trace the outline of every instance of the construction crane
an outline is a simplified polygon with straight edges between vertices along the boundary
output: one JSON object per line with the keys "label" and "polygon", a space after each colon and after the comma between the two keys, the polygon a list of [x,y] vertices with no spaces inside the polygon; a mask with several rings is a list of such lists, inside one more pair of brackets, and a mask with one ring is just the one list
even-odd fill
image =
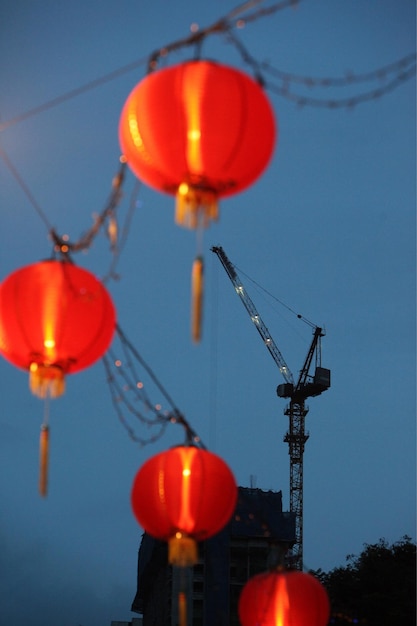
{"label": "construction crane", "polygon": [[[296,382],[280,351],[274,341],[251,299],[247,293],[235,269],[222,248],[213,246],[211,250],[217,255],[263,341],[278,367],[285,382],[277,386],[277,395],[282,398],[289,398],[289,403],[283,413],[290,418],[288,430],[284,437],[284,442],[288,443],[290,460],[290,512],[294,513],[296,529],[295,542],[288,557],[291,566],[302,571],[303,563],[303,457],[305,444],[309,436],[305,430],[305,418],[309,410],[306,404],[306,398],[317,396],[330,388],[330,370],[325,368],[321,367],[321,339],[325,334],[323,329],[308,322],[313,328],[313,338],[303,365]],[[314,374],[309,374],[314,358],[315,364]]]}

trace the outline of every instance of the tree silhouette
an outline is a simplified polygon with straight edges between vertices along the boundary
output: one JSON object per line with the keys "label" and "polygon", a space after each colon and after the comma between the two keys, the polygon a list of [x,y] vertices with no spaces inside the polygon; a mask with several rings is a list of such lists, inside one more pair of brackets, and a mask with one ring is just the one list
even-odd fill
{"label": "tree silhouette", "polygon": [[351,555],[347,556],[347,566],[336,568],[327,573],[320,570],[314,572],[326,588],[329,594],[332,612],[330,623],[335,625],[354,624],[361,624],[368,626],[414,626],[416,622],[416,546],[407,535],[391,545],[384,539],[380,539],[378,543],[370,545],[364,543],[364,548],[359,556]]}

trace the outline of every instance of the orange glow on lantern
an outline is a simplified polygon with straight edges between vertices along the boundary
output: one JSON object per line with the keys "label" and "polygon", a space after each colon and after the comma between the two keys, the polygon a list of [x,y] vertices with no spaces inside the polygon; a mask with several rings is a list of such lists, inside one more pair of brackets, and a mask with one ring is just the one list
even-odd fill
{"label": "orange glow on lantern", "polygon": [[241,626],[326,626],[330,615],[330,605],[326,590],[317,578],[309,574],[295,570],[287,570],[280,567],[276,569],[256,575],[247,582],[240,595],[238,609]]}
{"label": "orange glow on lantern", "polygon": [[180,490],[180,501],[181,505],[180,510],[180,514],[178,520],[178,527],[183,530],[193,528],[195,521],[192,514],[191,491],[191,487],[192,473],[190,468],[191,460],[186,447],[179,450],[181,457],[182,468],[181,477],[182,475]]}
{"label": "orange glow on lantern", "polygon": [[288,592],[285,577],[279,577],[277,584],[276,593],[274,598],[275,604],[274,611],[276,619],[276,626],[286,626],[286,616],[289,610],[289,603]]}

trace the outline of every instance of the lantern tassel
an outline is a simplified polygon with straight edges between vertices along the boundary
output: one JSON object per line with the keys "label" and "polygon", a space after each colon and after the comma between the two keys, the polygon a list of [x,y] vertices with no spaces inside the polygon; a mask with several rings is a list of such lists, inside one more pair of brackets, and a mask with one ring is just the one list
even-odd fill
{"label": "lantern tassel", "polygon": [[178,606],[179,622],[179,626],[187,626],[187,601],[186,594],[184,591],[180,591],[178,595]]}
{"label": "lantern tassel", "polygon": [[34,362],[30,364],[29,373],[29,384],[31,392],[35,395],[41,398],[55,398],[61,396],[65,391],[65,381],[63,369],[55,365],[51,365],[39,364]]}
{"label": "lantern tassel", "polygon": [[191,577],[192,567],[197,563],[198,555],[197,543],[195,539],[180,532],[178,532],[168,540],[168,561],[173,567],[174,577],[176,578],[178,586],[178,622],[179,626],[188,626],[187,617],[187,609],[189,601],[189,581]]}
{"label": "lantern tassel", "polygon": [[177,616],[175,616],[175,623],[179,626],[188,626],[188,609],[191,599],[190,594],[192,575],[192,567],[186,566],[173,566],[173,584],[177,592]]}
{"label": "lantern tassel", "polygon": [[191,324],[192,338],[195,343],[199,343],[201,339],[202,316],[203,308],[204,276],[204,266],[202,256],[197,256],[193,264],[192,271],[192,297]]}
{"label": "lantern tassel", "polygon": [[40,464],[39,487],[40,496],[44,497],[47,495],[47,491],[49,456],[49,426],[46,424],[42,424],[41,428],[40,437]]}
{"label": "lantern tassel", "polygon": [[181,183],[176,194],[176,205],[175,220],[178,225],[191,229],[195,229],[199,226],[205,228],[209,225],[210,221],[216,221],[218,218],[218,198],[216,193],[211,190],[189,185],[186,183]]}

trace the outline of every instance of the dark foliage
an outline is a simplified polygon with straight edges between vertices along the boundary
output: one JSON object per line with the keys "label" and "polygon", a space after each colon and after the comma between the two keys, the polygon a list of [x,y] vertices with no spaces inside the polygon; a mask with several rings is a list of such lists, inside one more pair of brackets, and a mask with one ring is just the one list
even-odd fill
{"label": "dark foliage", "polygon": [[416,626],[416,546],[407,535],[391,546],[383,539],[372,545],[365,544],[360,556],[348,555],[346,566],[336,568],[327,573],[320,570],[313,572],[327,589],[330,598],[332,614],[329,624],[334,625],[358,624],[365,626]]}

